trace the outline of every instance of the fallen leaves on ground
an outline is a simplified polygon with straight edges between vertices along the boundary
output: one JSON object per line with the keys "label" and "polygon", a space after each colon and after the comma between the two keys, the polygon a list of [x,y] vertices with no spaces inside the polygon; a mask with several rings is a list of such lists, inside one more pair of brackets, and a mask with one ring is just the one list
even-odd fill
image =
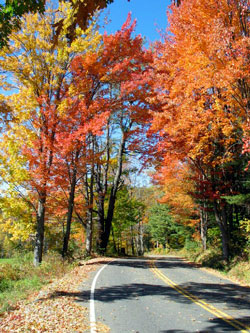
{"label": "fallen leaves on ground", "polygon": [[[79,266],[75,267],[70,273],[66,274],[63,278],[54,280],[53,282],[43,288],[37,293],[30,296],[28,300],[18,302],[16,309],[5,314],[0,320],[0,330],[2,333],[17,332],[58,332],[62,333],[67,332],[82,332],[90,330],[88,309],[76,302],[79,295],[79,288],[82,283],[87,277],[88,273],[97,269],[100,264],[110,261],[110,258],[95,258],[83,263]],[[101,324],[101,332],[109,332],[108,328]],[[99,331],[99,325],[96,330]]]}

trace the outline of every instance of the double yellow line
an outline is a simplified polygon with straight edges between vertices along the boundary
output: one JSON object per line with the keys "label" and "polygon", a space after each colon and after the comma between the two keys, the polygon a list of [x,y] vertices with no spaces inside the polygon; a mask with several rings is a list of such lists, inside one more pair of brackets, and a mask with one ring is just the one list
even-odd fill
{"label": "double yellow line", "polygon": [[200,299],[186,290],[182,288],[162,273],[155,265],[154,261],[149,261],[148,263],[152,272],[163,281],[178,292],[193,302],[212,314],[225,322],[243,333],[245,333],[249,332],[249,327],[246,326],[242,323],[222,311],[211,305]]}

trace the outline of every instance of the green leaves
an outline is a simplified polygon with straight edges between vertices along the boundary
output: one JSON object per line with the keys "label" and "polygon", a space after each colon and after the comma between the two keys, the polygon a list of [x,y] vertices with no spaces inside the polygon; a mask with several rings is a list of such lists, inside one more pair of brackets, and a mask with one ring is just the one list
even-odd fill
{"label": "green leaves", "polygon": [[148,225],[148,229],[154,241],[159,243],[165,247],[179,248],[184,245],[184,240],[188,235],[186,226],[176,223],[171,214],[171,211],[166,204],[160,204],[158,203],[150,208],[149,212]]}
{"label": "green leaves", "polygon": [[28,0],[24,1],[16,0],[7,0],[4,6],[0,4],[0,49],[8,44],[9,37],[10,33],[15,29],[20,27],[20,20],[22,16],[26,13],[31,12],[38,12],[42,13],[45,8],[45,0]]}

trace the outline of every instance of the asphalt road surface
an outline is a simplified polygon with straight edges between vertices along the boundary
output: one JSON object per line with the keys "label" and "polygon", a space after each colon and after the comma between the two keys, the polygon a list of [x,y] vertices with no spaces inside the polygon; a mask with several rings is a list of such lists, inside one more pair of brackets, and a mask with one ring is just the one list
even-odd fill
{"label": "asphalt road surface", "polygon": [[229,280],[220,278],[215,275],[195,267],[176,257],[165,257],[167,258],[117,259],[111,262],[99,272],[95,272],[90,280],[84,285],[78,300],[85,303],[89,300],[92,325],[91,332],[96,332],[95,321],[103,323],[110,327],[111,333],[117,333],[136,332],[140,333],[171,332],[179,333],[186,332],[250,332],[250,289],[233,283]]}

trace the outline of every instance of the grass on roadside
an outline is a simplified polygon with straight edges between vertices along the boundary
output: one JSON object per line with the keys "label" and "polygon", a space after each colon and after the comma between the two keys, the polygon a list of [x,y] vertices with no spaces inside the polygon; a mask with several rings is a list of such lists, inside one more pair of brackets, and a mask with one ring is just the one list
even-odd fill
{"label": "grass on roadside", "polygon": [[[111,258],[98,257],[87,261],[79,259],[73,269],[72,265],[70,271],[65,274],[60,278],[53,279],[53,283],[50,283],[44,286],[37,292],[33,292],[28,299],[19,301],[13,311],[5,312],[0,319],[0,332],[50,332],[57,333],[80,332],[89,332],[90,326],[88,308],[80,302],[82,294],[81,293],[82,286],[89,275],[89,273],[97,270],[101,264],[110,262]],[[97,323],[97,332],[109,332],[109,328],[103,324]]]}
{"label": "grass on roadside", "polygon": [[21,254],[9,259],[0,259],[0,316],[4,312],[14,308],[16,303],[20,300],[25,298],[33,292],[40,289],[44,285],[50,282],[55,277],[59,278],[72,269],[72,265],[62,260],[59,254],[53,253],[47,254],[44,258],[43,263],[38,267],[33,266],[33,253],[28,253],[26,254]]}

